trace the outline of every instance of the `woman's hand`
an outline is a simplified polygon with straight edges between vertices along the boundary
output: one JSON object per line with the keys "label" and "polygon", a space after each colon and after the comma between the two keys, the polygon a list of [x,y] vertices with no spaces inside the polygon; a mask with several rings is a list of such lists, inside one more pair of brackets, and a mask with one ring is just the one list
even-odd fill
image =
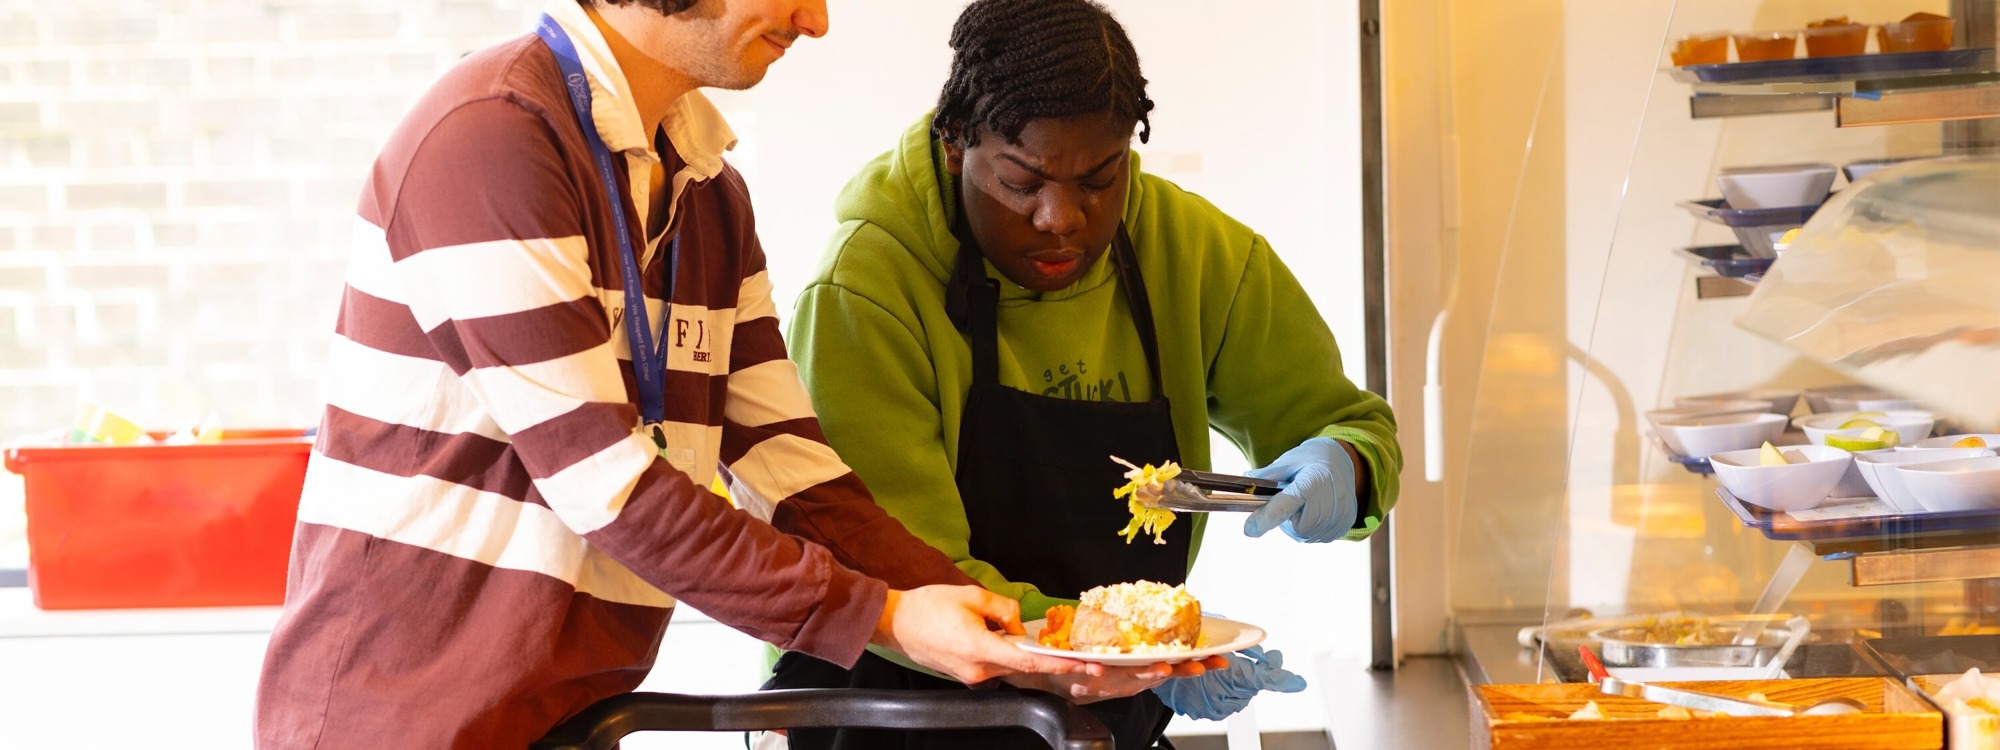
{"label": "woman's hand", "polygon": [[1133,695],[1160,686],[1171,678],[1198,676],[1210,669],[1226,668],[1230,663],[1223,655],[1171,665],[1157,664],[1138,666],[1114,666],[1094,664],[1098,669],[1085,673],[1062,675],[1016,675],[1003,678],[1008,684],[1022,688],[1042,691],[1064,697],[1074,703],[1083,704]]}

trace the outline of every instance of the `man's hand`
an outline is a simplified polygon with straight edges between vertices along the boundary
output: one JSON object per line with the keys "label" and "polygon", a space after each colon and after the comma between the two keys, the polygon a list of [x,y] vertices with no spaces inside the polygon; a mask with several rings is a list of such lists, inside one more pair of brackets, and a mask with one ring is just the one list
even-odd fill
{"label": "man's hand", "polygon": [[921,665],[970,685],[1001,677],[1023,674],[1062,675],[1085,674],[1096,676],[1104,674],[1101,665],[1035,654],[1019,648],[989,628],[989,623],[997,623],[1009,634],[1023,634],[1018,602],[977,587],[933,585],[906,591],[891,590],[871,642],[897,651]]}
{"label": "man's hand", "polygon": [[1016,675],[1004,677],[1004,681],[1017,687],[1047,692],[1064,697],[1074,703],[1083,704],[1133,695],[1163,685],[1167,679],[1198,676],[1211,669],[1222,669],[1230,666],[1226,656],[1217,655],[1201,660],[1184,662],[1172,665],[1158,664],[1130,667],[1099,665],[1092,672],[1066,675]]}

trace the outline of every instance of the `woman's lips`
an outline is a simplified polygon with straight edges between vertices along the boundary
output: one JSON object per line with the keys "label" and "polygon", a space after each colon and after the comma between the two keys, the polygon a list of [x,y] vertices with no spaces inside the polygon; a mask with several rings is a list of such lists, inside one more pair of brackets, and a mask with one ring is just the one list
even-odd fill
{"label": "woman's lips", "polygon": [[1075,269],[1080,262],[1079,258],[1071,258],[1057,260],[1051,260],[1031,259],[1037,271],[1045,277],[1056,278],[1066,275]]}

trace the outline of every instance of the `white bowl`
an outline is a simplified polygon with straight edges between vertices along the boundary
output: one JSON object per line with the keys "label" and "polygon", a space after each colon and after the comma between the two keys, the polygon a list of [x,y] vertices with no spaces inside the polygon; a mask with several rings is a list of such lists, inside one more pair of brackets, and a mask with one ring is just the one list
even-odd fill
{"label": "white bowl", "polygon": [[1809,410],[1815,413],[1867,410],[1879,411],[1921,409],[1921,403],[1869,385],[1849,383],[1839,385],[1814,387],[1805,389],[1803,395]]}
{"label": "white bowl", "polygon": [[1896,466],[1997,455],[1992,448],[1942,448],[1921,451],[1881,450],[1854,453],[1854,464],[1868,486],[1881,501],[1902,512],[1917,512],[1925,510],[1923,504],[1917,500],[1902,481],[1899,473],[1891,470]]}
{"label": "white bowl", "polygon": [[1944,449],[1961,450],[1966,449],[1953,449],[1952,444],[1962,439],[1970,437],[1979,437],[1985,442],[1987,448],[2000,448],[2000,434],[1984,433],[1958,433],[1928,438],[1908,444],[1898,444],[1897,450],[1913,452],[1924,452]]}
{"label": "white bowl", "polygon": [[1739,400],[1737,401],[1720,401],[1658,409],[1645,412],[1645,418],[1657,431],[1661,424],[1682,421],[1700,417],[1729,414],[1753,414],[1765,412],[1769,405],[1766,401],[1754,400]]}
{"label": "white bowl", "polygon": [[1735,496],[1747,503],[1778,511],[1795,511],[1817,507],[1832,493],[1852,464],[1851,454],[1844,450],[1821,445],[1789,446],[1780,449],[1789,460],[1796,461],[1803,456],[1806,462],[1772,466],[1758,465],[1761,448],[1726,452],[1710,455],[1710,461],[1719,482]]}
{"label": "white bowl", "polygon": [[1829,195],[1837,173],[1834,165],[1822,163],[1771,165],[1724,168],[1717,173],[1716,182],[1727,204],[1733,209],[1753,209],[1819,205]]}
{"label": "white bowl", "polygon": [[[1862,410],[1867,411],[1881,411],[1879,415],[1869,414],[1861,417],[1898,432],[1898,444],[1912,444],[1927,438],[1935,424],[1935,415],[1929,411],[1903,409],[1899,410]],[[1827,434],[1858,435],[1864,428],[1850,428],[1843,430],[1838,426],[1856,417],[1861,413],[1856,411],[1844,411],[1803,416],[1793,420],[1793,424],[1804,431],[1810,443],[1816,445],[1825,445]]]}
{"label": "white bowl", "polygon": [[1794,409],[1802,394],[1800,390],[1778,389],[1755,389],[1751,390],[1678,397],[1675,402],[1677,407],[1699,408],[1708,405],[1748,400],[1763,401],[1767,403],[1766,411],[1776,414],[1789,415]]}
{"label": "white bowl", "polygon": [[1699,457],[1728,451],[1759,447],[1766,442],[1776,440],[1786,427],[1787,417],[1766,412],[1710,415],[1674,420],[1665,420],[1655,423],[1656,432],[1669,448],[1679,455]]}
{"label": "white bowl", "polygon": [[1916,501],[1929,511],[1963,511],[2000,507],[2000,456],[1993,456],[1899,465],[1892,469]]}

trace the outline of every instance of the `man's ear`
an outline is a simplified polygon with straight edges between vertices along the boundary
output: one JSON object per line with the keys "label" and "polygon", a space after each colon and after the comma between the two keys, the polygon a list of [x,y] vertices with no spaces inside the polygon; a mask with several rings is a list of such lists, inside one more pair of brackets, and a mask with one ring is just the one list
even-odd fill
{"label": "man's ear", "polygon": [[945,165],[949,173],[956,177],[963,177],[963,162],[965,151],[963,147],[954,142],[954,139],[947,137],[942,140],[945,156]]}

